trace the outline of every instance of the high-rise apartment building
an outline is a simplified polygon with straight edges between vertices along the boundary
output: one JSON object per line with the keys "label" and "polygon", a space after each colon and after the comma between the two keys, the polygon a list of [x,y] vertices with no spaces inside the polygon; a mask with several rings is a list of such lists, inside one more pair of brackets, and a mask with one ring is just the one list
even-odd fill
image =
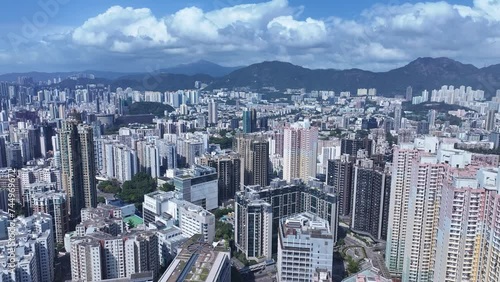
{"label": "high-rise apartment building", "polygon": [[[482,222],[483,228],[480,237],[481,241],[480,252],[476,258],[475,256],[473,262],[477,264],[477,272],[476,281],[488,282],[499,281],[500,279],[500,268],[499,264],[500,260],[500,246],[499,242],[500,238],[500,180],[500,170],[496,168],[490,170],[490,177],[485,179],[486,183],[482,184],[486,187],[487,191],[484,203],[484,221]],[[495,179],[492,174],[497,174]]]}
{"label": "high-rise apartment building", "polygon": [[406,94],[405,97],[407,102],[411,102],[413,98],[413,90],[411,86],[408,86],[406,90]]}
{"label": "high-rise apartment building", "polygon": [[256,185],[267,186],[269,183],[269,143],[264,136],[256,134],[242,134],[236,136],[235,143],[235,151],[243,158],[244,166],[243,178],[244,180],[244,185]]}
{"label": "high-rise apartment building", "polygon": [[[462,258],[457,254],[448,254],[445,248],[473,249],[465,243],[460,243],[460,235],[455,233],[461,228],[457,224],[469,224],[451,217],[451,225],[448,213],[454,213],[457,219],[461,218],[465,220],[464,214],[458,216],[458,210],[450,210],[456,203],[464,204],[464,194],[460,190],[469,185],[476,188],[479,186],[466,178],[475,174],[473,166],[482,166],[490,162],[489,157],[474,157],[471,153],[453,148],[454,143],[432,137],[416,138],[414,144],[402,144],[395,148],[393,163],[388,235],[386,251],[386,264],[393,275],[401,277],[403,281],[434,281],[435,277],[443,277],[442,270],[437,267],[443,267],[444,256],[448,259],[446,267],[447,275],[453,273],[462,275],[452,268]],[[461,278],[469,276],[473,271],[470,263],[465,263],[462,269],[466,275],[442,281],[465,281]],[[476,227],[472,224],[466,229],[472,236]],[[457,188],[447,188],[448,184]],[[443,244],[444,240],[448,240],[449,244]],[[443,234],[450,232],[449,236]],[[473,221],[478,218],[474,216]],[[458,191],[459,193],[453,196]]]}
{"label": "high-rise apartment building", "polygon": [[76,221],[80,215],[80,210],[85,207],[94,207],[97,205],[96,174],[94,155],[94,149],[92,129],[89,125],[81,124],[78,119],[74,118],[63,121],[59,134],[59,142],[61,166],[61,177],[63,190],[67,193],[69,204],[69,212],[71,220]]}
{"label": "high-rise apartment building", "polygon": [[495,110],[489,110],[487,113],[485,124],[485,129],[489,131],[491,131],[495,128],[496,122],[496,115],[497,111]]}
{"label": "high-rise apartment building", "polygon": [[213,125],[218,123],[218,115],[217,102],[213,99],[211,99],[208,103],[208,122]]}
{"label": "high-rise apartment building", "polygon": [[402,275],[403,271],[405,244],[405,240],[407,232],[406,222],[408,221],[408,203],[410,192],[412,168],[413,161],[418,152],[415,148],[413,144],[402,144],[394,149],[393,156],[393,160],[391,184],[391,192],[389,214],[389,222],[387,235],[386,252],[386,265],[393,276],[398,276]]}
{"label": "high-rise apartment building", "polygon": [[157,237],[154,231],[144,230],[133,230],[129,232],[116,236],[98,231],[91,233],[81,237],[74,237],[71,241],[71,269],[73,281],[98,281],[107,279],[128,278],[135,274],[140,273],[151,275],[155,278],[159,275],[159,265],[158,242]]}
{"label": "high-rise apartment building", "polygon": [[394,114],[394,130],[397,131],[401,128],[402,114],[402,108],[401,104],[397,104],[395,107]]}
{"label": "high-rise apartment building", "polygon": [[441,202],[439,224],[437,228],[436,249],[433,281],[487,281],[478,278],[479,274],[479,262],[481,250],[481,240],[483,236],[482,224],[485,219],[485,203],[487,195],[496,188],[497,171],[490,169],[482,169],[478,166],[471,166],[463,169],[449,168],[446,172],[447,176],[443,184]]}
{"label": "high-rise apartment building", "polygon": [[256,109],[248,109],[244,111],[243,112],[243,133],[248,134],[248,133],[252,133],[257,131],[257,113]]}
{"label": "high-rise apartment building", "polygon": [[359,139],[361,138],[356,138],[354,139],[341,139],[341,154],[347,154],[351,156],[357,156],[359,150],[363,150],[366,151],[366,156],[370,157],[372,153],[373,145],[373,141],[367,138]]}
{"label": "high-rise apartment building", "polygon": [[243,178],[244,164],[239,154],[229,153],[228,154],[206,155],[199,159],[200,164],[212,167],[216,169],[218,177],[218,199],[219,205],[221,205],[229,200],[234,199],[236,192],[241,190],[243,183]]}
{"label": "high-rise apartment building", "polygon": [[263,200],[259,199],[249,199],[236,195],[241,198],[235,202],[235,222],[234,226],[235,234],[235,244],[238,249],[245,254],[248,259],[259,261],[259,260],[270,259],[272,254],[272,221],[273,217],[271,205]]}
{"label": "high-rise apartment building", "polygon": [[390,174],[390,165],[380,167],[372,160],[366,159],[358,160],[354,169],[353,182],[351,225],[352,230],[369,236],[375,240],[386,240],[387,236],[388,216],[389,212],[391,179]]}
{"label": "high-rise apartment building", "polygon": [[[266,187],[256,186],[246,186],[244,191],[236,193],[235,205],[240,205],[244,207],[253,201],[258,199],[263,200],[271,205],[272,209],[272,242],[273,244],[272,251],[274,255],[277,251],[277,238],[280,219],[299,213],[308,212],[313,213],[319,217],[328,221],[332,231],[335,242],[337,238],[338,222],[338,216],[337,199],[336,195],[329,193],[333,188],[309,182],[308,184],[296,180],[292,185],[283,180],[273,180],[270,185]],[[236,222],[247,217],[238,215],[235,220],[235,226],[242,226],[242,223]],[[244,208],[239,211],[246,211]]]}
{"label": "high-rise apartment building", "polygon": [[410,190],[408,201],[408,212],[407,221],[403,223],[406,230],[405,246],[403,270],[403,281],[433,281],[434,261],[434,255],[436,251],[435,243],[438,223],[442,189],[447,165],[440,160],[436,155],[420,151],[413,160]]}
{"label": "high-rise apartment building", "polygon": [[317,156],[318,128],[311,126],[309,120],[305,120],[304,122],[297,122],[284,129],[284,143],[283,166],[283,179],[289,182],[293,179],[299,178],[306,181],[310,178],[315,178],[317,169]]}
{"label": "high-rise apartment building", "polygon": [[51,215],[53,220],[53,231],[55,242],[58,244],[63,244],[65,235],[69,230],[69,217],[67,211],[67,194],[51,191],[50,192],[38,193],[34,194],[31,198],[31,208],[33,213],[43,213]]}
{"label": "high-rise apartment building", "polygon": [[278,245],[277,277],[279,281],[304,281],[302,282],[313,281],[314,273],[322,271],[332,274],[333,260],[333,253],[331,250],[335,244],[335,240],[328,221],[322,219],[310,213],[302,213],[281,220],[279,228]]}
{"label": "high-rise apartment building", "polygon": [[338,198],[338,207],[340,216],[348,216],[351,211],[352,194],[353,174],[353,162],[352,158],[348,155],[342,155],[340,159],[332,160],[328,160],[327,183],[330,186],[334,187],[334,190]]}
{"label": "high-rise apartment building", "polygon": [[[9,232],[9,239],[0,241],[0,252],[3,256],[0,256],[0,279],[3,281],[31,281],[50,282],[54,281],[54,270],[55,248],[53,234],[52,219],[50,215],[41,213],[37,213],[28,217],[19,217],[10,221]],[[9,256],[11,248],[14,248],[13,258]]]}

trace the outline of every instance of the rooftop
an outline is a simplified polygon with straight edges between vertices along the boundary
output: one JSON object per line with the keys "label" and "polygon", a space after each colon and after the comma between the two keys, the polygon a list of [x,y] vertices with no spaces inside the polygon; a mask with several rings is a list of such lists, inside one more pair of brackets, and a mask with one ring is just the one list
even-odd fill
{"label": "rooftop", "polygon": [[369,268],[369,269],[364,270],[342,280],[342,282],[390,282],[393,280],[385,278],[379,274],[378,275],[378,270],[373,268]]}
{"label": "rooftop", "polygon": [[187,281],[208,281],[207,279],[213,267],[219,265],[224,255],[229,256],[229,251],[226,247],[216,246],[215,247],[210,244],[202,242],[202,237],[198,234],[193,236],[183,244],[181,250],[159,281],[164,282]]}
{"label": "rooftop", "polygon": [[290,235],[294,236],[309,235],[315,238],[333,238],[330,229],[329,223],[325,220],[322,219],[311,213],[303,213],[287,218],[282,221],[282,229],[284,237],[288,237]]}

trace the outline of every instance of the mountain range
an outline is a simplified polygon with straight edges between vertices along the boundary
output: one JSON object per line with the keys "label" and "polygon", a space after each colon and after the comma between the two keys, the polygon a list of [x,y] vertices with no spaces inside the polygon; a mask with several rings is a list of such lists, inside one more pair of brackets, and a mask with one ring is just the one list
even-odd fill
{"label": "mountain range", "polygon": [[[420,91],[425,90],[439,89],[442,85],[467,86],[485,91],[487,97],[492,97],[500,86],[500,64],[482,68],[478,68],[470,64],[466,64],[447,58],[430,58],[426,57],[417,59],[402,67],[384,72],[374,72],[357,69],[340,70],[332,69],[310,69],[288,63],[276,61],[268,61],[251,65],[246,67],[232,68],[223,67],[207,61],[202,61],[159,70],[154,73],[142,73],[128,74],[109,72],[89,72],[102,79],[97,80],[93,83],[102,83],[109,84],[113,87],[131,87],[135,89],[164,91],[190,88],[194,86],[195,81],[200,81],[209,85],[207,89],[215,89],[224,88],[228,89],[245,88],[263,92],[271,86],[280,91],[290,88],[304,88],[308,90],[327,90],[356,92],[358,88],[376,88],[378,95],[389,96],[404,95],[407,87],[412,85],[414,96],[419,95]],[[32,76],[36,81],[38,73],[27,73],[25,74],[16,74],[0,75],[0,80],[14,81],[19,75]],[[63,81],[61,86],[70,83],[81,83],[85,81]]]}

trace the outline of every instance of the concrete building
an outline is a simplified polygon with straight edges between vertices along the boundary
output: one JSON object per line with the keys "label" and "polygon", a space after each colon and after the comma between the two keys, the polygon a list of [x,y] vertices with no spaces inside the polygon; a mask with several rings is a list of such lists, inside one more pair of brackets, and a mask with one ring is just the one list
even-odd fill
{"label": "concrete building", "polygon": [[215,246],[200,242],[200,235],[195,235],[183,244],[178,254],[162,276],[160,277],[159,282],[192,281],[210,281],[231,282],[231,273],[230,250],[225,247],[217,245]]}
{"label": "concrete building", "polygon": [[312,281],[315,273],[320,269],[331,274],[333,265],[333,254],[332,249],[335,244],[335,240],[328,221],[319,218],[313,214],[309,213],[302,213],[291,217],[282,219],[280,224],[278,240],[278,246],[277,277],[279,281]]}
{"label": "concrete building", "polygon": [[211,167],[197,165],[193,165],[191,169],[185,169],[176,171],[176,174],[173,179],[176,191],[181,195],[182,199],[205,208],[203,209],[212,210],[218,208],[218,178],[216,170]]}
{"label": "concrete building", "polygon": [[227,154],[205,155],[199,159],[199,164],[212,167],[216,169],[218,177],[218,201],[220,205],[230,200],[234,199],[236,192],[242,189],[244,180],[243,178],[244,164],[239,154],[229,153]]}
{"label": "concrete building", "polygon": [[333,187],[336,192],[338,199],[339,216],[346,216],[350,215],[351,209],[352,196],[353,172],[354,163],[352,159],[349,155],[342,155],[340,159],[332,160],[328,160],[327,184]]}
{"label": "concrete building", "polygon": [[401,104],[397,104],[395,107],[394,114],[394,130],[398,132],[401,127],[402,115],[402,108]]}
{"label": "concrete building", "polygon": [[[489,177],[481,185],[487,189],[484,205],[485,205],[484,212],[485,217],[483,223],[483,229],[480,238],[481,240],[480,253],[473,261],[475,265],[477,262],[477,272],[476,281],[492,282],[500,280],[500,270],[498,263],[500,260],[500,246],[498,243],[500,239],[500,229],[498,228],[500,220],[500,172],[497,167],[496,169],[490,169]],[[492,174],[497,174],[495,179]]]}
{"label": "concrete building", "polygon": [[351,229],[355,232],[370,236],[373,240],[387,240],[387,235],[388,220],[389,212],[391,179],[390,174],[390,165],[383,167],[374,164],[373,160],[364,159],[358,160],[354,169],[353,182],[353,189],[351,221]]}
{"label": "concrete building", "polygon": [[61,166],[61,177],[63,190],[68,194],[70,220],[77,223],[82,208],[88,208],[97,206],[96,176],[94,148],[92,127],[80,123],[79,119],[70,119],[63,121],[62,126],[59,132],[59,143]]}
{"label": "concrete building", "polygon": [[263,200],[259,199],[242,199],[236,202],[235,211],[235,222],[234,226],[235,234],[235,246],[250,260],[261,261],[271,259],[272,251],[272,221],[273,217],[271,205]]}
{"label": "concrete building", "polygon": [[[11,242],[11,239],[0,241],[0,278],[4,281],[31,281],[50,282],[54,281],[54,269],[55,249],[54,240],[52,232],[53,228],[52,219],[50,215],[41,213],[37,213],[29,217],[19,217],[11,221],[10,226],[13,229],[8,232],[15,232],[14,242]],[[12,271],[9,259],[9,255],[11,246],[15,249],[14,267],[15,271]]]}
{"label": "concrete building", "polygon": [[244,180],[244,185],[258,185],[265,186],[269,185],[269,144],[265,136],[257,134],[249,134],[245,135],[241,134],[236,136],[234,150],[243,158],[244,166],[243,178]]}
{"label": "concrete building", "polygon": [[482,224],[485,219],[485,202],[488,194],[495,189],[497,174],[497,169],[481,169],[477,166],[461,169],[451,168],[445,173],[449,176],[445,180],[442,191],[439,225],[437,230],[434,281],[484,281],[477,278],[479,274],[478,264],[481,251],[481,239],[483,235]]}
{"label": "concrete building", "polygon": [[386,265],[393,276],[401,276],[403,272],[403,268],[405,245],[405,240],[407,232],[406,223],[408,219],[408,200],[410,192],[413,159],[415,158],[418,152],[415,148],[413,144],[402,144],[394,149],[393,158],[392,176],[391,181],[391,191],[389,215],[389,221],[386,248]]}
{"label": "concrete building", "polygon": [[[274,180],[271,185],[266,187],[254,186],[247,186],[244,191],[238,192],[235,199],[236,205],[244,206],[255,200],[261,199],[272,205],[272,253],[277,254],[278,231],[280,219],[299,213],[308,212],[315,213],[318,217],[328,221],[335,241],[337,240],[338,222],[338,204],[336,195],[330,193],[332,188],[319,185],[314,185],[314,183],[305,183],[298,181],[292,184],[288,184],[283,180]],[[243,224],[236,222],[245,218],[238,215],[235,219],[235,226]]]}
{"label": "concrete building", "polygon": [[292,124],[284,130],[284,143],[283,166],[283,179],[289,182],[293,179],[298,178],[307,181],[310,177],[315,178],[317,169],[317,154],[318,130],[316,127],[312,127],[309,120],[305,120],[304,122],[299,122]]}
{"label": "concrete building", "polygon": [[154,278],[158,277],[159,267],[158,242],[155,231],[141,230],[132,230],[132,231],[116,236],[98,231],[79,237],[72,238],[71,243],[71,259],[72,281],[97,281],[109,279],[125,278],[137,273],[147,273],[152,272]]}
{"label": "concrete building", "polygon": [[143,206],[144,223],[147,225],[159,221],[166,216],[168,219],[172,219],[179,227],[184,235],[188,237],[192,236],[195,234],[201,234],[204,241],[209,243],[213,242],[215,235],[215,216],[211,213],[199,206],[191,203],[184,200],[180,199],[180,195],[174,192],[167,192],[157,191],[146,195]]}
{"label": "concrete building", "polygon": [[67,195],[64,193],[50,191],[45,193],[37,193],[32,196],[31,201],[31,208],[33,213],[43,213],[51,215],[53,222],[53,231],[55,242],[58,244],[64,244],[64,236],[69,230],[69,217],[67,211]]}
{"label": "concrete building", "polygon": [[217,102],[213,99],[211,99],[208,103],[208,122],[213,125],[217,124],[218,120],[218,107]]}

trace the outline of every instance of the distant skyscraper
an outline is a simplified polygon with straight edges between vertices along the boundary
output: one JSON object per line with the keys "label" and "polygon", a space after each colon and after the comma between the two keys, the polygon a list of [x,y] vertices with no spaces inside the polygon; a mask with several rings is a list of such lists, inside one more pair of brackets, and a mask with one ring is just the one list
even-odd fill
{"label": "distant skyscraper", "polygon": [[4,136],[0,136],[0,168],[3,168],[8,166],[7,161],[7,154],[5,138]]}
{"label": "distant skyscraper", "polygon": [[7,162],[7,166],[15,169],[19,169],[23,167],[23,163],[22,152],[21,146],[17,143],[12,143],[6,146],[6,154],[7,154],[6,158]]}
{"label": "distant skyscraper", "polygon": [[243,133],[252,133],[257,131],[257,113],[256,109],[250,109],[252,110],[247,110],[243,111]]}
{"label": "distant skyscraper", "polygon": [[217,124],[218,120],[218,111],[217,106],[218,108],[217,102],[213,99],[211,99],[208,103],[208,122],[211,124]]}
{"label": "distant skyscraper", "polygon": [[340,216],[348,216],[351,210],[352,188],[353,178],[352,180],[353,170],[353,163],[349,155],[342,155],[340,159],[334,160],[328,160],[327,184],[335,188],[334,190],[338,197],[338,207]]}
{"label": "distant skyscraper", "polygon": [[368,155],[366,156],[371,156],[372,152],[373,141],[367,138],[363,138],[365,139],[341,139],[341,154],[347,154],[353,156],[357,156],[358,151],[360,150],[364,150],[366,151]]}
{"label": "distant skyscraper", "polygon": [[390,199],[390,191],[391,179],[388,169],[381,168],[375,166],[372,160],[364,159],[366,160],[359,160],[354,170],[353,180],[353,188],[351,222],[351,228],[355,231],[369,236],[376,240],[386,240],[387,234],[388,218]]}
{"label": "distant skyscraper", "polygon": [[489,110],[487,114],[486,120],[486,124],[485,129],[489,131],[491,131],[495,128],[496,116],[496,110]]}
{"label": "distant skyscraper", "polygon": [[267,186],[269,183],[269,144],[264,136],[251,134],[249,135],[241,134],[236,137],[235,142],[235,151],[243,158],[244,164],[244,185],[256,185]]}
{"label": "distant skyscraper", "polygon": [[430,126],[428,121],[427,120],[423,120],[419,122],[418,121],[417,128],[417,134],[422,135],[429,134],[429,130]]}
{"label": "distant skyscraper", "polygon": [[436,110],[433,109],[429,111],[428,121],[429,123],[429,128],[431,129],[435,128],[436,114]]}
{"label": "distant skyscraper", "polygon": [[399,103],[397,106],[396,104],[394,115],[394,130],[397,131],[401,128],[402,111],[402,107]]}
{"label": "distant skyscraper", "polygon": [[203,165],[207,165],[212,167],[217,170],[218,178],[218,197],[219,205],[222,205],[226,201],[234,199],[236,192],[241,190],[241,188],[243,185],[243,177],[244,165],[242,160],[238,154],[230,154],[224,155],[206,156],[200,159]]}
{"label": "distant skyscraper", "polygon": [[95,159],[93,139],[92,127],[79,123],[78,119],[73,118],[63,121],[59,134],[59,145],[61,157],[61,179],[63,190],[68,194],[69,208],[69,213],[73,221],[78,219],[82,208],[96,207],[97,203]]}
{"label": "distant skyscraper", "polygon": [[316,178],[317,162],[317,154],[318,132],[317,128],[311,126],[308,120],[293,124],[284,129],[284,144],[283,167],[283,179],[289,182],[296,178],[299,178],[306,181],[311,177]]}
{"label": "distant skyscraper", "polygon": [[413,93],[412,93],[413,91],[411,90],[413,90],[411,86],[408,86],[406,90],[406,101],[410,101],[411,102],[413,97]]}

